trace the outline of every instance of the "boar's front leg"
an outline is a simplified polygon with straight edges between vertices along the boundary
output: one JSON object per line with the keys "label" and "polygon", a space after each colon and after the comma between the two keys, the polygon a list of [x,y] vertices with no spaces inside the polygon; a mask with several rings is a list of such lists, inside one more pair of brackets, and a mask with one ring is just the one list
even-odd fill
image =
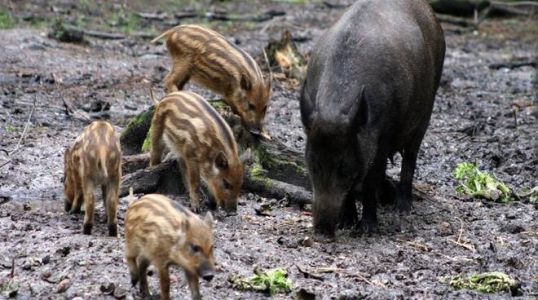
{"label": "boar's front leg", "polygon": [[199,289],[199,279],[197,275],[198,274],[194,274],[187,271],[185,271],[190,291],[191,291],[191,295],[193,300],[202,300],[201,295]]}
{"label": "boar's front leg", "polygon": [[378,154],[373,165],[369,170],[364,182],[361,195],[363,207],[362,218],[359,223],[360,229],[365,233],[372,233],[376,231],[377,227],[377,193],[382,180],[384,179],[387,161],[387,156],[382,153],[378,153]]}
{"label": "boar's front leg", "polygon": [[358,217],[356,203],[356,194],[354,191],[350,191],[346,197],[342,206],[340,216],[339,228],[352,228],[358,224]]}

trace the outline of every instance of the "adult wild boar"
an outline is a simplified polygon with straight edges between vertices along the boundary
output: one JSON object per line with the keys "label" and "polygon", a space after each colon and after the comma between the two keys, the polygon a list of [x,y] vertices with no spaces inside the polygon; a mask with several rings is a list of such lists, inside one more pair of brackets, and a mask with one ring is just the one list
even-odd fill
{"label": "adult wild boar", "polygon": [[400,211],[408,211],[411,206],[412,183],[418,151],[429,122],[435,95],[441,76],[445,50],[444,34],[426,0],[401,1],[387,0],[359,0],[321,37],[312,54],[301,95],[300,105],[302,121],[307,135],[306,159],[314,191],[313,212],[315,231],[332,236],[337,226],[346,227],[356,224],[358,219],[355,199],[362,199],[363,209],[362,218],[359,224],[362,230],[369,232],[377,227],[376,204],[384,182],[387,160],[397,152],[403,156],[400,183],[397,189],[396,204]]}

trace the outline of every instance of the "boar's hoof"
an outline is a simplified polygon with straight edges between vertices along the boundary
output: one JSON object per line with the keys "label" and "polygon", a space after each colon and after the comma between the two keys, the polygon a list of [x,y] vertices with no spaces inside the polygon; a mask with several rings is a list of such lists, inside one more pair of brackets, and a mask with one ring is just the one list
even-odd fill
{"label": "boar's hoof", "polygon": [[117,235],[117,224],[109,224],[108,227],[109,236],[116,237]]}
{"label": "boar's hoof", "polygon": [[357,213],[356,209],[352,210],[346,210],[342,211],[338,225],[338,229],[350,229],[355,227],[359,222]]}
{"label": "boar's hoof", "polygon": [[83,225],[83,234],[88,235],[90,235],[92,230],[93,225],[90,223],[88,223]]}
{"label": "boar's hoof", "polygon": [[363,218],[362,218],[359,224],[359,230],[363,233],[369,235],[373,234],[373,233],[377,232],[377,221],[375,220],[370,220]]}
{"label": "boar's hoof", "polygon": [[410,213],[412,206],[412,204],[409,196],[406,196],[401,194],[396,197],[396,202],[395,209],[397,209],[400,214],[404,214],[406,215]]}

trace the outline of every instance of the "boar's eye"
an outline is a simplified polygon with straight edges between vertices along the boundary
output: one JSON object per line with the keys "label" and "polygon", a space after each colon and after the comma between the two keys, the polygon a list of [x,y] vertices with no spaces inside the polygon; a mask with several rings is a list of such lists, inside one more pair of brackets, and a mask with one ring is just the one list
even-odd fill
{"label": "boar's eye", "polygon": [[223,187],[228,190],[229,190],[233,187],[232,186],[228,181],[224,180],[223,181]]}
{"label": "boar's eye", "polygon": [[192,253],[196,253],[200,252],[201,248],[199,246],[192,244],[190,246],[190,250]]}

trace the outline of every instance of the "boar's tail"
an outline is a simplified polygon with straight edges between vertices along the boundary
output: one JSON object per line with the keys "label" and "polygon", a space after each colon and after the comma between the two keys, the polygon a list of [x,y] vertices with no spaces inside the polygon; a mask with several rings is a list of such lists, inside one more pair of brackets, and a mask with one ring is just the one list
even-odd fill
{"label": "boar's tail", "polygon": [[106,153],[105,149],[100,149],[99,153],[98,168],[101,170],[104,177],[108,177],[107,167],[106,160]]}
{"label": "boar's tail", "polygon": [[176,27],[172,28],[164,32],[160,35],[152,40],[150,43],[155,43],[157,42],[161,39],[165,37],[167,37],[174,32],[176,28],[174,28]]}

